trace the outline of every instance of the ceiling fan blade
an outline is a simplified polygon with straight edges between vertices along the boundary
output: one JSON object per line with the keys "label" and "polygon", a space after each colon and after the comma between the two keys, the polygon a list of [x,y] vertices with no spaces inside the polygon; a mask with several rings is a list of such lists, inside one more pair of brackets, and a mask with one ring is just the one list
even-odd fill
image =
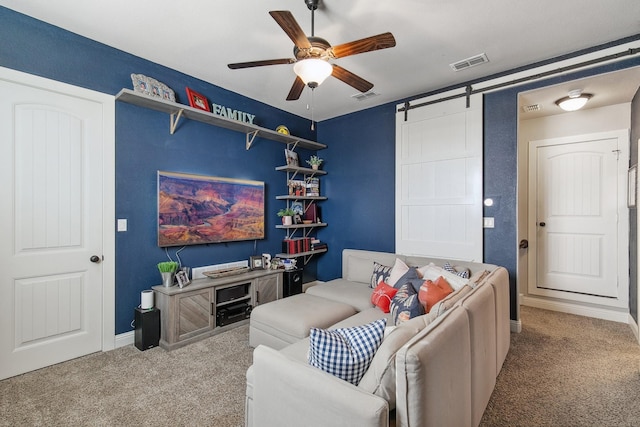
{"label": "ceiling fan blade", "polygon": [[339,66],[334,64],[333,69],[332,76],[353,87],[363,93],[369,91],[374,85],[360,77],[349,71]]}
{"label": "ceiling fan blade", "polygon": [[304,82],[299,78],[301,77],[296,77],[296,78],[286,99],[287,101],[300,99],[299,98],[305,86]]}
{"label": "ceiling fan blade", "polygon": [[290,11],[270,11],[269,13],[278,24],[285,32],[299,49],[308,49],[312,47],[307,37],[293,16]]}
{"label": "ceiling fan blade", "polygon": [[389,32],[335,46],[331,49],[335,58],[340,58],[348,56],[372,51],[394,47],[396,43],[394,36]]}
{"label": "ceiling fan blade", "polygon": [[255,67],[274,65],[285,64],[292,64],[296,62],[296,60],[292,58],[285,58],[281,59],[264,60],[247,62],[227,64],[230,69],[239,69]]}

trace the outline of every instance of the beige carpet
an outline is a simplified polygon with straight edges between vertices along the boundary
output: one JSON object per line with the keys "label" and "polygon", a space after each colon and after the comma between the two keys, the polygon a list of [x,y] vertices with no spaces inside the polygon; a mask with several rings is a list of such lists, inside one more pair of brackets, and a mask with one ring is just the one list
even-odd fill
{"label": "beige carpet", "polygon": [[[0,382],[0,426],[243,426],[245,373],[251,362],[252,351],[248,346],[248,326],[238,328],[171,352],[156,348],[142,352],[131,346],[87,356]],[[482,421],[483,426],[640,426],[640,348],[628,325],[522,307],[523,333],[512,335],[511,349]]]}

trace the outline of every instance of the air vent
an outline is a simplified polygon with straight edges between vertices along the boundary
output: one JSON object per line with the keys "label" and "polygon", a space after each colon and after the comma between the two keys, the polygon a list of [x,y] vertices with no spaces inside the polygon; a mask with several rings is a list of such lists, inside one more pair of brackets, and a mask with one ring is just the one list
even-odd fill
{"label": "air vent", "polygon": [[530,105],[524,106],[522,108],[525,113],[540,111],[542,110],[542,105],[540,104],[534,104]]}
{"label": "air vent", "polygon": [[363,93],[358,93],[351,96],[353,98],[357,100],[358,101],[363,101],[370,98],[380,95],[381,94],[374,92],[371,91]]}
{"label": "air vent", "polygon": [[450,67],[455,71],[459,71],[475,66],[483,64],[489,62],[487,55],[483,53],[451,64],[450,63]]}

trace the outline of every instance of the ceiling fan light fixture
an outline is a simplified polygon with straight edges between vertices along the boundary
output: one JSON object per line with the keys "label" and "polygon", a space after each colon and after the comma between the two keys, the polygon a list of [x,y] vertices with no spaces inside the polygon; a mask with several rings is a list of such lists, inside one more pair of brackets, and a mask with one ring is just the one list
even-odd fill
{"label": "ceiling fan light fixture", "polygon": [[593,95],[591,94],[583,94],[581,90],[573,90],[569,92],[568,96],[561,98],[554,103],[561,108],[566,111],[575,111],[581,109]]}
{"label": "ceiling fan light fixture", "polygon": [[314,58],[308,58],[296,62],[293,68],[296,75],[308,86],[314,88],[323,83],[326,78],[327,78],[332,74],[333,68],[331,64],[325,60]]}

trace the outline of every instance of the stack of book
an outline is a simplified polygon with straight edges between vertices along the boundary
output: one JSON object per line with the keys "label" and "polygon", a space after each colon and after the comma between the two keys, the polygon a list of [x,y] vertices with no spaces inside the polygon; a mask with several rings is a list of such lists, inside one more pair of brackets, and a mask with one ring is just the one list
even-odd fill
{"label": "stack of book", "polygon": [[320,196],[320,183],[319,178],[309,178],[306,183],[306,196],[316,197]]}
{"label": "stack of book", "polygon": [[300,237],[302,238],[284,239],[282,243],[282,252],[288,254],[295,254],[304,252],[308,252],[312,250],[311,245],[311,238],[307,237]]}
{"label": "stack of book", "polygon": [[326,250],[328,248],[326,243],[324,243],[317,239],[313,238],[312,237],[311,244],[311,249],[312,251],[316,250],[320,250],[322,249]]}

